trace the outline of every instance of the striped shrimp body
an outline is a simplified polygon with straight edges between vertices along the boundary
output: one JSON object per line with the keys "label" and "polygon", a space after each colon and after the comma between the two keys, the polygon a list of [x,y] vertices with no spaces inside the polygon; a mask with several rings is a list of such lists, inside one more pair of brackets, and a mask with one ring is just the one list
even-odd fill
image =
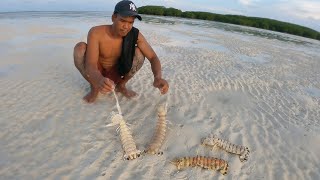
{"label": "striped shrimp body", "polygon": [[216,170],[220,172],[221,174],[226,175],[229,167],[227,162],[221,159],[219,159],[212,157],[197,156],[195,157],[186,157],[174,159],[174,160],[170,162],[176,166],[178,170],[189,167],[196,167],[194,166],[200,167],[206,169],[212,170]]}
{"label": "striped shrimp body", "polygon": [[233,144],[225,140],[219,138],[213,135],[203,139],[202,142],[203,145],[212,147],[216,146],[230,153],[236,154],[239,155],[239,158],[241,162],[247,161],[249,157],[249,152],[250,154],[249,148],[244,146],[238,145]]}
{"label": "striped shrimp body", "polygon": [[112,119],[112,123],[106,126],[110,126],[119,125],[118,129],[117,127],[117,132],[119,129],[120,133],[120,137],[125,154],[124,154],[123,158],[129,160],[136,159],[138,156],[139,158],[141,154],[140,150],[137,150],[137,148],[133,138],[130,130],[123,118],[123,116],[119,114],[113,114],[111,118]]}
{"label": "striped shrimp body", "polygon": [[150,154],[156,154],[161,155],[164,153],[160,151],[160,149],[165,139],[166,133],[167,122],[166,118],[167,110],[167,104],[163,104],[158,107],[158,119],[157,124],[155,130],[155,134],[154,134],[150,144],[149,144],[147,149],[143,152]]}

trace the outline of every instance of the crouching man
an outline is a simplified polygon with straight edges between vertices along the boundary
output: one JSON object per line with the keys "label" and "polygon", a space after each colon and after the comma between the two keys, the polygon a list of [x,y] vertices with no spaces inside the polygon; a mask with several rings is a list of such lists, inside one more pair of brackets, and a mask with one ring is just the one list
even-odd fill
{"label": "crouching man", "polygon": [[115,89],[117,91],[130,98],[136,95],[135,91],[129,90],[126,86],[126,84],[143,65],[145,57],[150,61],[154,79],[153,86],[159,89],[162,94],[167,93],[169,86],[166,80],[162,78],[161,65],[157,55],[141,33],[132,25],[137,17],[140,21],[142,16],[138,15],[136,7],[132,1],[123,0],[117,3],[112,18],[112,24],[92,27],[88,33],[87,44],[83,42],[78,42],[74,48],[74,61],[75,65],[82,75],[91,85],[91,91],[83,98],[86,102],[91,103],[95,101],[99,92],[103,94],[107,93]]}

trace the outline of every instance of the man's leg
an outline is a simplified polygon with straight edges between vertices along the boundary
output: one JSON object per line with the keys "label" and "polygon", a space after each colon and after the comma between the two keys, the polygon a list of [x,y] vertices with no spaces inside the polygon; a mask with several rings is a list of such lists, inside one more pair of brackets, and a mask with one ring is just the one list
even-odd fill
{"label": "man's leg", "polygon": [[92,84],[88,78],[87,78],[85,70],[85,56],[87,44],[83,42],[80,42],[75,45],[73,54],[74,58],[74,63],[76,67],[84,78],[89,82],[91,87],[91,91],[85,96],[83,98],[86,102],[90,103],[94,102],[97,97],[99,90],[94,88]]}
{"label": "man's leg", "polygon": [[133,91],[126,88],[126,84],[136,73],[142,66],[144,62],[145,58],[138,47],[136,47],[135,52],[135,56],[134,56],[131,70],[124,76],[116,86],[116,90],[121,93],[125,96],[130,98],[136,95],[136,92]]}

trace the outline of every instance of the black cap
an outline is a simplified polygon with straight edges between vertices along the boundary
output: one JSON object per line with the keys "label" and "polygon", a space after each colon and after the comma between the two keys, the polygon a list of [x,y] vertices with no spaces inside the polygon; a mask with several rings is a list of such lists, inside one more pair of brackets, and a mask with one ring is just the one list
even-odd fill
{"label": "black cap", "polygon": [[119,2],[118,2],[115,7],[114,12],[114,13],[118,13],[122,16],[134,16],[140,20],[141,21],[142,19],[140,15],[138,14],[137,9],[137,8],[133,2],[128,0],[123,0]]}

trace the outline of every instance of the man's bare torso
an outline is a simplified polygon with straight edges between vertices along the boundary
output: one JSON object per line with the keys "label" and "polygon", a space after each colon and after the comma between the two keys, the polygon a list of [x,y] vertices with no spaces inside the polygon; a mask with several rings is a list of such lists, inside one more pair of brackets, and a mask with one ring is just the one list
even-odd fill
{"label": "man's bare torso", "polygon": [[102,67],[106,70],[110,70],[117,62],[121,54],[122,44],[122,38],[113,38],[111,35],[111,25],[100,25],[102,26],[98,26],[94,27],[94,31],[96,34],[99,40],[99,59],[98,61]]}

